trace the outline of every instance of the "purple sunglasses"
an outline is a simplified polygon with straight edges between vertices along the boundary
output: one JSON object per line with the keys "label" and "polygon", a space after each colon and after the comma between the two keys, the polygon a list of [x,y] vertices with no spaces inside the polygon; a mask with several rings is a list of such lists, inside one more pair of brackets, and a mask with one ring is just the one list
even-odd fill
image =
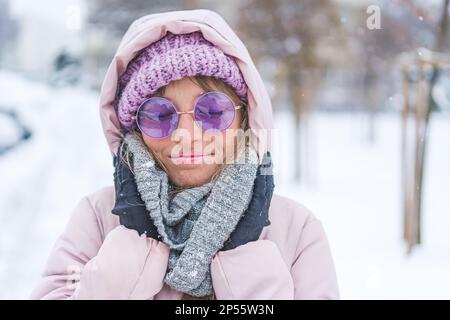
{"label": "purple sunglasses", "polygon": [[194,110],[190,111],[182,112],[177,111],[173,103],[166,98],[160,97],[152,97],[142,102],[137,111],[136,116],[131,117],[136,120],[137,126],[144,134],[152,138],[161,139],[170,135],[178,127],[179,117],[182,114],[193,114],[196,123],[204,130],[222,131],[230,127],[235,118],[236,110],[241,109],[243,106],[236,106],[230,97],[224,93],[217,91],[202,93],[196,100],[194,106]]}

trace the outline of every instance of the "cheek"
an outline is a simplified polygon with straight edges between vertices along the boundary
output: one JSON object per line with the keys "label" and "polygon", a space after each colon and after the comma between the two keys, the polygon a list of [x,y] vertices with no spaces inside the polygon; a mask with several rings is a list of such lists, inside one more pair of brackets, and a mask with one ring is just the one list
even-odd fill
{"label": "cheek", "polygon": [[213,149],[215,154],[220,153],[223,155],[233,153],[233,148],[236,144],[237,136],[238,131],[241,129],[241,117],[240,113],[237,113],[235,118],[229,128],[222,132],[203,132],[204,136],[203,145],[205,151],[209,152]]}
{"label": "cheek", "polygon": [[[150,138],[144,135],[142,135],[144,143],[146,144],[147,148],[151,149],[155,154],[161,155],[163,151],[170,143],[170,141],[169,139],[164,139],[162,140]],[[168,140],[169,140],[169,141],[165,141]]]}
{"label": "cheek", "polygon": [[221,147],[223,150],[224,154],[228,156],[232,156],[236,150],[237,148],[237,137],[238,133],[241,129],[241,116],[239,112],[238,112],[232,124],[228,130],[224,133],[222,133],[222,139],[223,143]]}

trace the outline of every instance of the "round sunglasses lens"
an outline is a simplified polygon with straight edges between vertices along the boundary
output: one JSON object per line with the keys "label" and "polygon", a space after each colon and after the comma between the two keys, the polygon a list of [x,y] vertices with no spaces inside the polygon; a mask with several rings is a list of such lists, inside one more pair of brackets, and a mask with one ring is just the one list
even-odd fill
{"label": "round sunglasses lens", "polygon": [[202,129],[206,131],[207,130],[221,131],[229,128],[233,121],[235,116],[235,107],[233,102],[226,94],[219,92],[208,92],[200,97],[195,108],[195,117],[196,121],[200,122]]}
{"label": "round sunglasses lens", "polygon": [[148,136],[155,138],[163,138],[169,136],[177,127],[177,113],[172,103],[166,99],[158,97],[153,97],[143,102],[138,111],[137,116],[137,122],[140,130]]}

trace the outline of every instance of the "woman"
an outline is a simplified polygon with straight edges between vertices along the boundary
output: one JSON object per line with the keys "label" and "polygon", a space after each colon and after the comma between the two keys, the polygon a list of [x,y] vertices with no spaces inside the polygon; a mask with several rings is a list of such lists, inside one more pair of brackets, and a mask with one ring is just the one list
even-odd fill
{"label": "woman", "polygon": [[320,222],[304,207],[292,200],[272,194],[274,186],[271,171],[270,144],[266,136],[271,127],[271,104],[263,83],[243,43],[219,15],[209,10],[184,10],[144,16],[134,22],[126,33],[107,72],[101,91],[100,112],[104,132],[114,159],[114,186],[106,187],[81,199],[74,211],[65,231],[58,239],[49,258],[43,277],[31,295],[35,299],[337,299],[339,295],[334,267],[327,239]]}

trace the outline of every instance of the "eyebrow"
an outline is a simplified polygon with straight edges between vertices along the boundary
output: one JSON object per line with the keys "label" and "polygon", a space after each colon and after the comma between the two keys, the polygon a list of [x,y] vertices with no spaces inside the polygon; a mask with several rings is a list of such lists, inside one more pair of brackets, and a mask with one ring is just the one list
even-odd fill
{"label": "eyebrow", "polygon": [[[197,97],[209,91],[202,91],[197,95],[195,96]],[[165,95],[161,96],[161,97],[165,97],[163,96]],[[167,98],[166,96],[165,98]]]}
{"label": "eyebrow", "polygon": [[[192,104],[202,95],[208,92],[211,92],[206,90],[199,93],[199,94],[194,96],[194,98],[192,102]],[[172,101],[173,100],[169,98],[164,96],[159,96],[166,99],[172,102],[175,107],[177,108],[177,105]]]}

